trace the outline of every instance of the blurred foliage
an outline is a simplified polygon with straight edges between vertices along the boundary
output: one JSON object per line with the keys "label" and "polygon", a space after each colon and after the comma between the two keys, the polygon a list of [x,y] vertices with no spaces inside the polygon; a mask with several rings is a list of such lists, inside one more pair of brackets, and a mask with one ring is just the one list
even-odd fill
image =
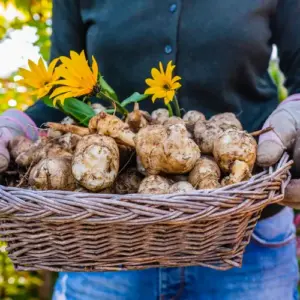
{"label": "blurred foliage", "polygon": [[[37,39],[32,45],[39,47],[40,53],[46,61],[49,59],[50,47],[51,21],[52,0],[3,0],[0,2],[6,6],[4,7],[12,6],[16,8],[21,15],[21,17],[16,17],[11,20],[9,20],[3,16],[0,16],[0,42],[10,38],[10,33],[14,30],[21,29],[26,26],[30,26],[36,30]],[[14,99],[17,105],[13,107],[23,110],[32,104],[33,100],[31,96],[24,87],[20,87],[13,81],[16,74],[12,74],[7,78],[0,78],[0,113],[11,107],[9,104],[9,99]]]}
{"label": "blurred foliage", "polygon": [[270,61],[269,68],[269,72],[273,80],[277,87],[278,91],[278,97],[280,102],[287,98],[288,94],[287,90],[284,86],[284,81],[285,79],[283,74],[280,70],[279,65],[279,63],[277,59],[275,60]]}
{"label": "blurred foliage", "polygon": [[4,16],[0,17],[0,39],[7,38],[10,31],[16,29],[21,29],[25,26],[30,26],[36,28],[37,32],[38,40],[33,44],[40,48],[41,55],[43,56],[45,60],[49,59],[50,40],[49,37],[51,32],[52,31],[48,29],[51,28],[51,22],[48,21],[51,20],[52,0],[2,0],[2,3],[7,6],[9,4],[14,6],[21,12],[23,17],[21,18],[16,17],[12,21],[8,21]]}
{"label": "blurred foliage", "polygon": [[43,283],[40,276],[37,272],[16,272],[12,264],[5,251],[5,244],[2,242],[0,242],[0,300],[39,300],[39,293],[38,295],[39,288]]}
{"label": "blurred foliage", "polygon": [[[50,47],[51,19],[52,0],[2,0],[0,3],[7,7],[11,6],[15,7],[22,16],[9,20],[0,14],[0,43],[6,39],[10,39],[10,33],[14,30],[21,29],[26,26],[34,27],[37,37],[33,45],[39,47],[40,53],[46,61],[49,59]],[[52,286],[55,279],[55,275],[48,272],[16,272],[12,264],[5,251],[5,243],[0,242],[0,300],[43,300],[50,299]],[[32,98],[25,88],[18,86],[14,79],[16,72],[5,78],[0,78],[0,113],[11,107],[7,104],[10,99],[14,99],[17,103],[16,108],[23,110],[30,106],[33,102]]]}

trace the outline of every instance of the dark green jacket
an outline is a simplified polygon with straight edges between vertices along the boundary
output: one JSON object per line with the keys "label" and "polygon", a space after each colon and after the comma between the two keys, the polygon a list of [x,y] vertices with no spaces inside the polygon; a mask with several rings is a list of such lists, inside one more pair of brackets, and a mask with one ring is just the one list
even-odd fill
{"label": "dark green jacket", "polygon": [[[53,0],[53,13],[52,58],[62,55],[69,55],[70,50],[80,51],[85,48],[89,57],[94,54],[99,64],[100,71],[117,92],[121,98],[125,98],[135,91],[144,92],[146,86],[144,80],[150,76],[150,70],[161,61],[165,64],[171,59],[176,65],[176,71],[182,78],[182,87],[179,92],[180,106],[186,110],[196,109],[205,113],[208,117],[215,113],[229,111],[234,112],[240,119],[247,130],[254,130],[260,127],[269,114],[275,109],[278,101],[276,88],[267,71],[273,43],[278,46],[281,60],[281,67],[287,78],[286,84],[291,94],[300,92],[300,0],[159,0]],[[62,114],[46,107],[39,102],[26,111],[38,125],[48,120],[61,120]],[[141,106],[149,111],[162,106],[162,101],[158,99],[155,106],[148,99]]]}

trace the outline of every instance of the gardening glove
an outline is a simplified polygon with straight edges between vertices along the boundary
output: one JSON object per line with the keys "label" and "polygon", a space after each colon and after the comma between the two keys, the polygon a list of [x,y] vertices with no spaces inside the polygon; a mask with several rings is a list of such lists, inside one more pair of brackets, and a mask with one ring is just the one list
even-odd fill
{"label": "gardening glove", "polygon": [[[296,173],[300,173],[300,94],[296,94],[289,97],[279,105],[275,111],[270,116],[264,124],[264,128],[271,126],[274,129],[265,133],[260,136],[258,146],[257,161],[258,165],[265,167],[275,164],[281,157],[285,150],[290,151],[294,160]],[[285,197],[281,204],[298,209],[300,208],[300,179],[292,179],[287,188]]]}
{"label": "gardening glove", "polygon": [[30,139],[35,140],[38,138],[38,131],[36,126],[34,122],[24,113],[15,109],[9,109],[3,113],[0,117],[0,173],[4,172],[8,167],[10,160],[10,156],[7,147],[10,141],[15,137],[20,135],[25,136]]}

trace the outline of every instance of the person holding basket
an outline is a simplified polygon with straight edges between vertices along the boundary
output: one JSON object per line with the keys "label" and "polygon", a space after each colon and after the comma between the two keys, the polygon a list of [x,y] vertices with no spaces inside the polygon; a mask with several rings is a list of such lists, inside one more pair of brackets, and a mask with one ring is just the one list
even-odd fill
{"label": "person holding basket", "polygon": [[[257,160],[260,165],[266,167],[277,162],[286,149],[293,154],[296,169],[300,167],[300,153],[298,148],[300,120],[300,0],[240,1],[236,0],[198,1],[194,0],[158,1],[135,0],[131,4],[127,1],[53,0],[53,27],[51,57],[67,56],[71,50],[79,52],[85,50],[89,58],[93,55],[101,63],[100,67],[108,80],[123,98],[137,89],[144,90],[143,79],[147,77],[148,70],[159,61],[174,61],[185,82],[178,95],[180,106],[187,110],[196,109],[208,116],[229,111],[237,116],[247,131],[254,131],[271,125],[274,130],[261,135],[259,143]],[[294,178],[288,186],[286,197],[282,203],[268,206],[263,212],[244,255],[243,266],[225,271],[218,271],[202,267],[168,268],[156,268],[139,271],[84,273],[61,272],[53,295],[53,300],[128,299],[193,299],[218,300],[253,299],[288,300],[297,299],[298,269],[296,254],[295,229],[293,222],[293,208],[300,208],[300,182]],[[38,134],[34,128],[48,121],[57,122],[63,120],[64,114],[38,101],[24,113],[16,110],[8,110],[0,118],[0,172],[5,171],[9,162],[8,143],[14,137],[21,134],[36,140]],[[285,76],[289,97],[278,106],[277,89],[268,72],[268,67],[273,43],[279,48],[280,66]],[[141,109],[149,111],[156,109],[159,104],[144,100],[141,104]]]}

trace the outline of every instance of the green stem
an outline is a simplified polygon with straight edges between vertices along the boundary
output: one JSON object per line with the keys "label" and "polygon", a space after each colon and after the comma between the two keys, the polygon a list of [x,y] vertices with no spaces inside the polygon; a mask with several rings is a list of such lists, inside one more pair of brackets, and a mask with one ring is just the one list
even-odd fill
{"label": "green stem", "polygon": [[101,91],[97,94],[97,98],[98,97],[102,98],[101,97],[105,98],[110,101],[112,105],[115,105],[118,111],[124,115],[127,115],[128,114],[128,110],[126,108],[122,107],[120,103],[115,101],[113,98],[106,94]]}
{"label": "green stem", "polygon": [[107,109],[104,111],[108,114],[112,114],[116,111],[113,109]]}
{"label": "green stem", "polygon": [[175,112],[177,117],[181,117],[181,113],[177,97],[175,94],[174,97],[173,101],[175,108]]}
{"label": "green stem", "polygon": [[169,115],[170,117],[174,115],[173,112],[172,108],[170,104],[171,103],[167,104],[166,105],[168,109],[169,113]]}
{"label": "green stem", "polygon": [[130,104],[133,103],[139,102],[149,97],[149,95],[141,94],[140,94],[136,92],[134,93],[129,97],[121,102],[122,107],[125,107]]}

